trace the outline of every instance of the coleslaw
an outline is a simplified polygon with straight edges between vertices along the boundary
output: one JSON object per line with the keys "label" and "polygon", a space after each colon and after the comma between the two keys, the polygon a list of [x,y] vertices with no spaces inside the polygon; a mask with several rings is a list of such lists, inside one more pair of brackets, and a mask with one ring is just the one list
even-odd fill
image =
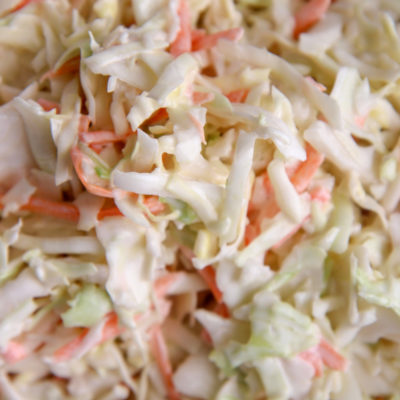
{"label": "coleslaw", "polygon": [[400,395],[400,208],[400,96],[400,3],[396,0],[155,0],[151,1],[87,0],[0,0],[0,207],[0,394],[6,399],[263,400],[397,400]]}

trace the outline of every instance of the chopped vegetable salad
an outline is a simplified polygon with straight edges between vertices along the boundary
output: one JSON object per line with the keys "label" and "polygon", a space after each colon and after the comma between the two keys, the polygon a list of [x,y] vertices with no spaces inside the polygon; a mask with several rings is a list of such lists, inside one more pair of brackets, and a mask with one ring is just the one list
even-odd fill
{"label": "chopped vegetable salad", "polygon": [[0,2],[0,395],[1,399],[170,400],[400,400],[400,113],[400,1],[394,0],[5,0]]}

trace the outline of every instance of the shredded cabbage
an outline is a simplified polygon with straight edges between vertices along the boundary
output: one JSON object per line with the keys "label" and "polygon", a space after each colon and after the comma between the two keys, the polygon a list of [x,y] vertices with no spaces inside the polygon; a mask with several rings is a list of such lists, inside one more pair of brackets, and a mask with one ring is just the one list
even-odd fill
{"label": "shredded cabbage", "polygon": [[397,400],[400,393],[400,249],[400,8],[398,0],[153,0],[14,0],[0,2],[0,356],[0,398],[11,399],[262,400]]}

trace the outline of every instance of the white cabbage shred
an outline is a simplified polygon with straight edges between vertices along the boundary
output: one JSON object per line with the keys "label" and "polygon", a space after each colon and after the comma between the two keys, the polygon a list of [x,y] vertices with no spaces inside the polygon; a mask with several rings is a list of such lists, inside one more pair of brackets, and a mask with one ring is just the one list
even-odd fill
{"label": "white cabbage shred", "polygon": [[400,8],[398,0],[153,0],[13,0],[0,3],[0,399],[271,400],[398,400],[400,395],[400,64]]}

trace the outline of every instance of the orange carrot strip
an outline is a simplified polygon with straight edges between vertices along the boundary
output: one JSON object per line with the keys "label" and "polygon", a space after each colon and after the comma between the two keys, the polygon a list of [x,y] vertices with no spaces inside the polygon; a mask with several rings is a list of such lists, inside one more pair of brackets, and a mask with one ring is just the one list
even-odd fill
{"label": "orange carrot strip", "polygon": [[[211,291],[217,303],[222,303],[222,299],[223,297],[222,293],[218,287],[216,281],[216,274],[214,269],[211,264],[202,269],[197,270],[200,275],[204,280]],[[194,256],[193,251],[189,248],[181,244],[180,249],[182,255],[191,261]]]}
{"label": "orange carrot strip", "polygon": [[123,215],[120,210],[116,207],[110,207],[112,208],[101,209],[97,217],[99,221],[107,217],[117,216],[121,216]]}
{"label": "orange carrot strip", "polygon": [[39,81],[42,82],[47,79],[51,79],[60,76],[72,73],[75,73],[79,71],[80,67],[80,56],[78,55],[68,60],[56,70],[50,70],[43,75],[42,76]]}
{"label": "orange carrot strip", "polygon": [[79,123],[78,132],[86,132],[89,130],[90,124],[90,117],[87,115],[81,114],[80,117]]}
{"label": "orange carrot strip", "polygon": [[106,321],[103,327],[102,333],[102,337],[100,343],[102,343],[110,339],[112,339],[119,335],[122,331],[118,323],[118,315],[113,311],[106,315]]}
{"label": "orange carrot strip", "polygon": [[299,354],[299,357],[310,364],[314,369],[314,375],[319,378],[322,374],[323,368],[323,363],[321,358],[316,349],[317,348],[312,348],[307,350],[306,350]]}
{"label": "orange carrot strip", "polygon": [[204,128],[201,122],[195,117],[191,114],[189,114],[189,116],[191,120],[197,129],[197,131],[201,139],[202,143],[206,143]]}
{"label": "orange carrot strip", "polygon": [[261,212],[263,220],[265,218],[272,218],[277,214],[279,213],[280,209],[278,205],[274,196],[272,197],[268,197],[266,201],[264,202],[262,211]]}
{"label": "orange carrot strip", "polygon": [[355,116],[354,121],[357,126],[361,128],[363,128],[367,118],[367,115],[363,115],[359,116]]}
{"label": "orange carrot strip", "polygon": [[164,381],[167,391],[169,400],[180,400],[181,398],[174,385],[173,380],[172,366],[169,358],[167,346],[163,335],[161,329],[160,325],[155,325],[151,330],[150,335],[150,339],[151,349],[155,358],[160,371]]}
{"label": "orange carrot strip", "polygon": [[179,272],[170,272],[166,274],[155,280],[154,285],[154,289],[156,294],[158,298],[162,298],[165,297],[171,285],[179,278],[180,274]]}
{"label": "orange carrot strip", "polygon": [[32,196],[29,200],[27,204],[24,205],[19,209],[41,214],[42,214],[59,218],[76,222],[79,220],[79,210],[74,204],[66,202],[57,202],[49,200],[34,196]]}
{"label": "orange carrot strip", "polygon": [[213,93],[209,92],[198,92],[194,91],[192,94],[192,100],[195,105],[199,105],[212,101],[214,98],[215,97]]}
{"label": "orange carrot strip", "polygon": [[151,125],[159,123],[169,118],[169,116],[166,108],[163,107],[155,111],[145,122],[147,125]]}
{"label": "orange carrot strip", "polygon": [[[314,176],[324,159],[323,155],[314,149],[308,142],[306,145],[306,153],[307,157],[305,161],[296,166],[294,170],[287,170],[288,175],[291,182],[298,193],[304,192],[310,184]],[[247,225],[245,235],[245,245],[249,244],[260,232],[260,226],[263,219],[268,218],[273,218],[280,210],[275,198],[273,188],[267,173],[266,173],[263,180],[263,184],[265,191],[265,201],[261,210],[257,213],[255,217],[250,218],[250,223]],[[312,198],[317,199],[317,196],[322,196],[317,200],[325,201],[330,199],[330,194],[315,191],[314,193],[310,193]],[[277,244],[274,248],[278,247],[282,244],[300,229],[301,225],[300,223],[290,234]],[[256,210],[253,204],[249,211],[254,214]],[[252,214],[248,214],[250,217]]]}
{"label": "orange carrot strip", "polygon": [[126,140],[133,132],[129,132],[123,135],[116,135],[116,133],[112,131],[81,131],[79,135],[81,140],[85,143],[90,145],[93,144],[99,144],[104,145],[104,144],[120,142],[125,142]]}
{"label": "orange carrot strip", "polygon": [[330,6],[331,0],[311,0],[304,4],[295,15],[295,26],[293,31],[293,35],[296,40],[300,34],[306,31],[321,19],[324,15]]}
{"label": "orange carrot strip", "polygon": [[144,196],[143,203],[148,209],[151,213],[156,215],[162,213],[166,208],[166,204],[165,204],[160,201],[158,196],[148,195],[149,196]]}
{"label": "orange carrot strip", "polygon": [[347,366],[347,360],[334,349],[325,339],[321,339],[318,345],[306,350],[299,354],[302,359],[306,361],[314,367],[315,376],[320,376],[322,373],[323,365],[324,365],[332,369],[344,371]]}
{"label": "orange carrot strip", "polygon": [[108,144],[104,144],[95,143],[87,145],[95,152],[95,153],[100,154],[103,150]]}
{"label": "orange carrot strip", "polygon": [[224,318],[230,318],[231,315],[229,310],[225,303],[217,303],[216,307],[214,308],[214,312],[220,316]]}
{"label": "orange carrot strip", "polygon": [[[84,328],[78,336],[68,343],[55,351],[53,355],[55,360],[58,362],[61,362],[69,360],[79,348],[87,335],[89,334],[90,330],[89,328]],[[112,311],[105,316],[105,322],[102,331],[100,340],[94,345],[100,344],[106,341],[114,338],[119,335],[122,331],[118,324],[118,317],[116,313]]]}
{"label": "orange carrot strip", "polygon": [[74,73],[79,71],[80,65],[80,55],[78,55],[68,60],[55,71],[53,73],[51,77],[54,77],[64,75],[70,73]]}
{"label": "orange carrot strip", "polygon": [[339,370],[345,370],[347,365],[347,360],[341,355],[323,338],[318,345],[318,351],[323,363],[328,367],[332,369]]}
{"label": "orange carrot strip", "polygon": [[244,239],[245,243],[246,246],[252,242],[261,232],[260,233],[261,230],[259,224],[257,224],[249,223],[246,227],[245,231],[245,235]]}
{"label": "orange carrot strip", "polygon": [[218,41],[221,39],[225,39],[233,41],[238,41],[242,37],[244,32],[242,28],[238,27],[239,28],[235,28],[223,31],[218,32],[214,34],[207,35],[196,38],[192,41],[192,51],[207,50],[217,45]]}
{"label": "orange carrot strip", "polygon": [[272,195],[274,193],[272,185],[270,181],[268,173],[267,172],[264,174],[263,185],[267,196],[268,196]]}
{"label": "orange carrot strip", "polygon": [[241,103],[245,102],[246,99],[249,92],[249,89],[238,89],[228,93],[225,95],[231,102],[236,103]]}
{"label": "orange carrot strip", "polygon": [[19,342],[14,340],[10,340],[7,345],[6,349],[3,355],[6,362],[11,364],[12,363],[16,362],[25,358],[28,354],[28,352],[22,343]]}
{"label": "orange carrot strip", "polygon": [[82,331],[77,337],[60,348],[55,351],[53,355],[54,359],[58,362],[61,362],[66,361],[71,358],[73,354],[79,347],[88,333],[90,329],[86,328],[82,330]]}
{"label": "orange carrot strip", "polygon": [[192,30],[191,31],[191,38],[192,42],[201,38],[205,37],[207,34],[205,30],[203,29],[194,29]]}
{"label": "orange carrot strip", "polygon": [[223,297],[222,293],[218,287],[216,281],[216,274],[214,268],[210,265],[202,269],[198,270],[198,271],[200,275],[204,280],[210,289],[215,299],[218,303],[222,303],[222,297]]}
{"label": "orange carrot strip", "polygon": [[60,104],[57,103],[52,101],[47,100],[43,98],[39,98],[37,101],[38,104],[46,111],[50,111],[53,109],[55,109],[57,114],[61,113],[60,112]]}
{"label": "orange carrot strip", "polygon": [[[79,210],[74,203],[66,202],[58,202],[41,198],[32,195],[27,204],[24,205],[19,209],[45,215],[76,222],[79,220]],[[97,218],[101,220],[107,217],[117,216],[121,216],[123,215],[119,209],[115,206],[106,208],[99,211]],[[0,209],[4,208],[1,202],[2,196],[0,193]]]}
{"label": "orange carrot strip", "polygon": [[294,173],[290,180],[298,193],[302,193],[307,188],[318,169],[324,160],[324,156],[307,143],[306,146],[306,153],[307,157],[305,161],[301,163]]}
{"label": "orange carrot strip", "polygon": [[85,175],[84,175],[82,167],[82,162],[85,155],[80,151],[78,147],[74,146],[71,150],[71,158],[76,172],[81,182],[88,192],[100,197],[113,198],[112,190],[90,183]]}
{"label": "orange carrot strip", "polygon": [[11,9],[12,10],[7,11],[7,14],[13,13],[20,10],[26,6],[31,3],[37,3],[43,0],[21,0],[18,4]]}
{"label": "orange carrot strip", "polygon": [[178,15],[180,23],[180,29],[175,39],[171,44],[170,49],[171,54],[176,57],[191,50],[191,35],[190,16],[190,12],[189,7],[186,0],[180,0],[179,4]]}
{"label": "orange carrot strip", "polygon": [[[306,160],[302,162],[293,170],[288,171],[289,178],[298,193],[302,193],[307,188],[318,169],[324,160],[324,156],[316,150],[308,143],[306,143]],[[269,198],[273,193],[273,188],[268,175],[266,173],[263,182],[266,194]]]}
{"label": "orange carrot strip", "polygon": [[[74,204],[66,202],[58,202],[41,198],[32,195],[27,203],[20,207],[20,210],[28,211],[45,215],[59,218],[76,222],[79,218],[79,210]],[[4,206],[1,204],[2,194],[0,194],[0,210]]]}
{"label": "orange carrot strip", "polygon": [[317,186],[310,190],[310,193],[309,191],[312,200],[320,201],[321,202],[325,202],[330,201],[331,197],[331,192],[326,188],[319,186]]}
{"label": "orange carrot strip", "polygon": [[[319,167],[322,163],[324,159],[323,155],[316,151],[312,146],[307,143],[306,146],[306,151],[307,157],[305,161],[296,166],[294,170],[291,169],[287,171],[289,178],[298,193],[302,193],[306,190]],[[266,173],[263,180],[263,184],[265,191],[265,195],[266,199],[261,210],[258,213],[257,217],[250,220],[250,224],[246,228],[245,243],[248,244],[260,233],[260,225],[262,220],[266,218],[273,218],[280,210],[275,198],[273,188],[267,173]],[[289,236],[279,243],[282,244],[298,230],[300,226],[299,225]],[[249,210],[254,212],[254,206]],[[316,197],[318,193],[314,193]]]}

